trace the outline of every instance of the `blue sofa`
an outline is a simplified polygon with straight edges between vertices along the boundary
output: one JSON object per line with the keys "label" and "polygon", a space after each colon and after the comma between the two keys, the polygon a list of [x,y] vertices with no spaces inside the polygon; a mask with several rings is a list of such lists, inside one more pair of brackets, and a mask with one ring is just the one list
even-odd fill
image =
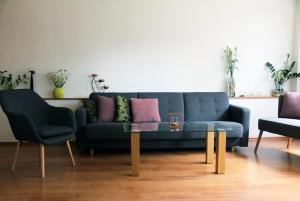
{"label": "blue sofa", "polygon": [[[159,102],[159,110],[162,122],[168,122],[168,112],[182,112],[184,121],[189,122],[195,122],[208,121],[215,122],[219,128],[223,128],[228,127],[233,128],[233,132],[228,133],[227,138],[227,147],[240,146],[248,146],[249,124],[250,111],[245,108],[229,105],[229,100],[226,92],[192,92],[184,93],[162,92],[149,93],[145,92],[141,93],[92,93],[88,98],[96,100],[97,95],[112,97],[119,95],[125,96],[129,98],[158,98]],[[86,151],[92,149],[130,149],[130,135],[123,133],[123,124],[118,122],[104,123],[88,123],[87,112],[86,107],[81,107],[76,110],[76,115],[78,130],[76,136],[76,146],[79,151]],[[198,148],[205,147],[205,133],[177,133],[175,136],[172,132],[161,135],[156,134],[154,135],[149,134],[141,136],[141,149],[169,149],[192,148]]]}

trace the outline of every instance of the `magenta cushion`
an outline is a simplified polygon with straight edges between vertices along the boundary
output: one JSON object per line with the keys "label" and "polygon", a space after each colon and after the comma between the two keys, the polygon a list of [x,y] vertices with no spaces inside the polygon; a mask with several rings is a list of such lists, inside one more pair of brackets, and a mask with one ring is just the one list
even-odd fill
{"label": "magenta cushion", "polygon": [[158,100],[157,98],[153,99],[141,99],[131,98],[131,105],[133,120],[133,122],[139,123],[144,122],[160,122],[161,120],[159,112]]}
{"label": "magenta cushion", "polygon": [[300,94],[295,92],[286,92],[286,93],[283,97],[283,102],[282,109],[280,115],[280,117],[285,118],[289,118],[300,119]]}
{"label": "magenta cushion", "polygon": [[110,122],[114,121],[115,117],[115,102],[114,98],[102,96],[98,96],[97,98],[98,108],[98,120],[102,122]]}

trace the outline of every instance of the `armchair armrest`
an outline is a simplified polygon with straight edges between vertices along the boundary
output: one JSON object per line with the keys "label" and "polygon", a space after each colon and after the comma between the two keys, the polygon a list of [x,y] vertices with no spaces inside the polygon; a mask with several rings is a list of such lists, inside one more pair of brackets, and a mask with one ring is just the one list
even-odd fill
{"label": "armchair armrest", "polygon": [[38,143],[41,142],[41,139],[37,129],[32,119],[28,116],[24,114],[20,114],[9,112],[6,111],[6,114],[9,120],[10,125],[15,137],[19,140],[22,141],[27,141],[34,142]]}
{"label": "armchair armrest", "polygon": [[74,129],[74,133],[76,130],[76,122],[75,118],[74,113],[71,109],[67,108],[50,106],[49,110],[50,118],[50,122],[58,125],[67,126]]}
{"label": "armchair armrest", "polygon": [[231,104],[229,108],[230,120],[239,123],[243,125],[243,136],[241,140],[241,146],[248,146],[249,130],[250,114],[250,110],[246,108],[232,105]]}

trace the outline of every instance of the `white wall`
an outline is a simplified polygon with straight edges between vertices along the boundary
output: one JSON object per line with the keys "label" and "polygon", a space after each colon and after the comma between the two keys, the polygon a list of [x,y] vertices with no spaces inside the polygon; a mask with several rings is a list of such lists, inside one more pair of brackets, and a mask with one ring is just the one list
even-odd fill
{"label": "white wall", "polygon": [[[223,49],[227,46],[237,46],[239,50],[239,70],[236,75],[238,95],[249,91],[271,92],[273,83],[264,64],[268,61],[280,66],[288,52],[294,53],[296,0],[136,0],[5,0],[0,10],[0,70],[6,69],[16,72],[24,72],[33,66],[37,72],[36,79],[36,90],[44,97],[51,97],[53,88],[46,76],[48,72],[64,67],[71,71],[72,77],[65,87],[67,97],[84,97],[90,93],[88,74],[97,73],[106,79],[112,91],[225,91],[225,70],[222,59]],[[0,121],[1,128],[7,126],[7,122],[1,116]],[[260,108],[259,101],[252,106],[256,108]],[[0,136],[11,136],[4,130],[4,134]],[[295,89],[295,83],[287,89]],[[267,115],[275,116],[273,112]]]}
{"label": "white wall", "polygon": [[[295,12],[295,19],[294,36],[294,48],[293,46],[294,52],[294,57],[297,63],[299,63],[300,59],[300,0],[298,0],[296,1]],[[296,81],[294,80],[296,87],[297,91],[300,91],[300,81],[298,78]],[[300,68],[298,67],[297,71],[300,72]]]}
{"label": "white wall", "polygon": [[66,86],[66,95],[70,97],[85,96],[89,94],[88,80],[87,75],[94,72],[103,76],[111,86],[111,91],[219,91],[225,89],[225,71],[221,56],[226,45],[239,47],[239,70],[236,75],[237,79],[237,88],[238,92],[253,91],[270,91],[273,85],[264,63],[271,60],[275,65],[281,65],[285,57],[285,53],[292,52],[293,44],[293,33],[295,9],[295,0],[228,0],[224,1],[216,0],[5,0],[0,12],[0,68],[18,72],[27,69],[32,66],[38,71],[37,78],[37,90],[42,96],[47,97],[51,96],[53,86],[49,82],[46,77],[47,72],[63,67],[68,68],[72,73],[72,78]]}

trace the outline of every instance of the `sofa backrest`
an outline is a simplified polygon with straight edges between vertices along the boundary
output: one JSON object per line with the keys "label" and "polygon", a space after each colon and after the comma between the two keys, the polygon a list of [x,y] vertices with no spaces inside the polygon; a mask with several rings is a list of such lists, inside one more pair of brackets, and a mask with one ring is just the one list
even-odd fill
{"label": "sofa backrest", "polygon": [[185,121],[209,121],[228,120],[229,118],[229,102],[228,95],[224,92],[196,92],[194,93],[184,93],[183,95],[184,99]]}
{"label": "sofa backrest", "polygon": [[158,98],[159,105],[159,109],[161,120],[161,121],[166,122],[170,121],[169,120],[169,113],[172,112],[180,112],[184,117],[184,102],[183,95],[182,93],[162,92],[154,92],[152,93],[138,93],[138,98]]}
{"label": "sofa backrest", "polygon": [[128,98],[137,98],[137,93],[128,93],[124,92],[126,93],[120,92],[106,92],[108,93],[104,92],[106,93],[91,93],[89,97],[89,99],[91,99],[95,101],[97,101],[97,96],[115,97],[118,95],[127,97]]}
{"label": "sofa backrest", "polygon": [[206,121],[229,120],[229,100],[227,94],[224,92],[190,92],[186,93],[168,92],[149,92],[127,93],[123,93],[113,92],[111,93],[92,93],[89,98],[95,100],[97,96],[102,95],[100,96],[114,97],[118,95],[124,96],[128,98],[158,98],[159,104],[159,109],[161,120],[165,122],[169,121],[169,112],[178,112],[182,113],[183,119],[186,121]]}

